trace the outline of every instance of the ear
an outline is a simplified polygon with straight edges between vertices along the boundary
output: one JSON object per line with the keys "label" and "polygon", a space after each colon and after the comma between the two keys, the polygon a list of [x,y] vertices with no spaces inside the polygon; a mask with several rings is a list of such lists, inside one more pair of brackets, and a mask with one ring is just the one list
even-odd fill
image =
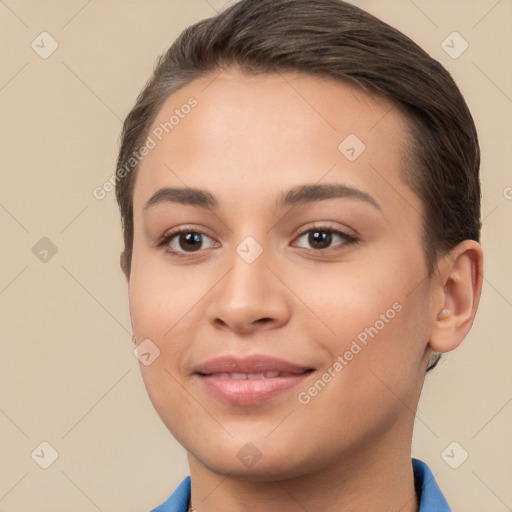
{"label": "ear", "polygon": [[120,266],[127,280],[129,281],[129,268],[127,258],[125,253],[123,250],[120,255]]}
{"label": "ear", "polygon": [[455,247],[439,260],[436,286],[438,287],[433,314],[431,333],[429,345],[434,351],[442,353],[450,351],[458,347],[466,337],[472,325],[480,299],[483,279],[483,252],[480,244],[472,240],[465,240]]}

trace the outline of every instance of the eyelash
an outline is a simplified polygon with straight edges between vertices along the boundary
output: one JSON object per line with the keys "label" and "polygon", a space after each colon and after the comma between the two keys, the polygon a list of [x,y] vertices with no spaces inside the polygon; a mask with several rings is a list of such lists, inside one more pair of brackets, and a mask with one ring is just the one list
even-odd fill
{"label": "eyelash", "polygon": [[[172,232],[163,237],[161,241],[158,243],[158,247],[164,247],[164,252],[174,257],[188,257],[199,251],[191,252],[189,253],[177,251],[169,248],[169,244],[177,235],[194,233],[195,234],[204,235],[210,238],[209,236],[193,227],[189,227],[185,227]],[[325,225],[314,225],[296,234],[298,239],[308,233],[318,231],[330,233],[338,236],[345,240],[339,246],[353,245],[360,240],[343,232]],[[330,249],[304,249],[309,252],[324,253],[330,251]]]}

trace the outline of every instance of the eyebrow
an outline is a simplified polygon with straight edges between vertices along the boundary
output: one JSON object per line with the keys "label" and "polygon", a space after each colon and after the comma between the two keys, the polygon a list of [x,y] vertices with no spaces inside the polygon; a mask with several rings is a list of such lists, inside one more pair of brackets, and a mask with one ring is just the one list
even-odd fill
{"label": "eyebrow", "polygon": [[[377,201],[370,195],[358,189],[339,184],[315,184],[313,185],[303,185],[295,187],[286,192],[281,193],[277,201],[276,205],[278,209],[286,206],[292,206],[336,198],[350,198],[366,202],[381,211],[381,208]],[[165,203],[177,203],[201,207],[201,208],[218,210],[220,204],[215,197],[207,191],[195,188],[180,188],[166,187],[160,189],[155,193],[151,197],[145,204],[144,211],[156,204]]]}

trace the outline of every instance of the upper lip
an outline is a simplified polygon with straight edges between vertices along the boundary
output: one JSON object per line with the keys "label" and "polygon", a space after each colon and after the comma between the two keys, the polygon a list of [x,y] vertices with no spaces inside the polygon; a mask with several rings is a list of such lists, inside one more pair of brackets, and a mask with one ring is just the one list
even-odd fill
{"label": "upper lip", "polygon": [[225,355],[216,357],[198,365],[194,369],[194,373],[198,373],[206,375],[220,373],[240,373],[251,374],[272,371],[301,374],[308,370],[312,370],[313,368],[292,363],[285,360],[263,355],[253,355],[245,357],[239,357],[232,355]]}

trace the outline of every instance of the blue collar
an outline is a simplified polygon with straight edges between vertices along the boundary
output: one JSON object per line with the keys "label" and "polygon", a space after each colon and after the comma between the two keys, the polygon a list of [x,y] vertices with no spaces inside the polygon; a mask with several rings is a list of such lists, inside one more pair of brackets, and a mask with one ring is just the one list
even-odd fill
{"label": "blue collar", "polygon": [[435,478],[430,469],[422,460],[412,458],[412,460],[415,482],[418,493],[420,497],[420,503],[419,512],[452,512],[435,479]]}
{"label": "blue collar", "polygon": [[[440,489],[436,481],[434,476],[428,466],[420,460],[412,458],[412,462],[416,487],[420,497],[420,505],[419,512],[452,512]],[[188,504],[191,492],[191,483],[190,476],[187,476],[180,484],[166,501],[154,509],[150,512],[187,512]]]}
{"label": "blue collar", "polygon": [[166,501],[157,507],[151,510],[151,512],[188,512],[188,505],[191,493],[191,481],[190,476],[187,476],[179,485]]}

